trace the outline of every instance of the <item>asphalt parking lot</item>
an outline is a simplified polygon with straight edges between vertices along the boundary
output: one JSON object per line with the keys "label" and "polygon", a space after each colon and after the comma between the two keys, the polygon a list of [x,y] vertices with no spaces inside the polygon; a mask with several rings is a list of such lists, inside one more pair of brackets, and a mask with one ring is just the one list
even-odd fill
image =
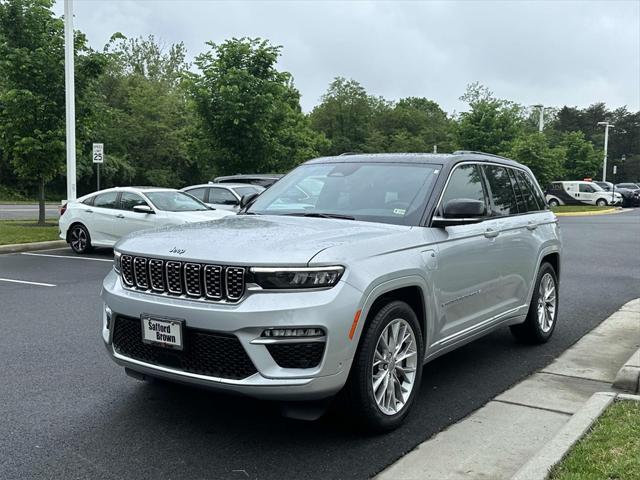
{"label": "asphalt parking lot", "polygon": [[615,215],[560,218],[565,247],[561,278],[559,321],[553,340],[544,346],[529,347],[515,344],[506,328],[428,364],[416,406],[403,427],[385,436],[364,436],[354,431],[348,420],[336,413],[311,424],[281,418],[272,404],[241,397],[230,397],[179,385],[136,382],[106,357],[100,334],[100,282],[111,267],[111,251],[104,250],[87,257],[76,257],[67,249],[0,256],[0,430],[0,478],[199,479],[368,478],[429,437],[472,412],[499,393],[552,360],[627,301],[640,296],[640,209]]}

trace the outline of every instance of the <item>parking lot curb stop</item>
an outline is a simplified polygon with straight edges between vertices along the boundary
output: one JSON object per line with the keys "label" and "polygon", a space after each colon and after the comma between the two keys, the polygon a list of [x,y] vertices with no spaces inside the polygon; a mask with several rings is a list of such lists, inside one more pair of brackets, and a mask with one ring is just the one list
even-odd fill
{"label": "parking lot curb stop", "polygon": [[4,254],[13,253],[33,251],[65,247],[68,244],[63,240],[58,240],[54,241],[50,241],[29,243],[20,244],[0,245],[0,254]]}

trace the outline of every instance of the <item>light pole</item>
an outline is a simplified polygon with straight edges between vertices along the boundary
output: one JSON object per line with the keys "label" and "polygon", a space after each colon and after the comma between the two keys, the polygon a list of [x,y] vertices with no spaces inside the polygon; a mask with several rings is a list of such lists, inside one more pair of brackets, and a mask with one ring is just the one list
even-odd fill
{"label": "light pole", "polygon": [[603,170],[602,181],[605,183],[606,179],[607,157],[608,141],[609,128],[616,126],[606,121],[602,122],[598,122],[597,125],[601,126],[605,126],[604,149]]}
{"label": "light pole", "polygon": [[540,104],[536,105],[533,105],[534,108],[538,108],[539,110],[539,132],[543,132],[544,126],[544,106]]}
{"label": "light pole", "polygon": [[74,41],[73,18],[73,0],[65,0],[64,5],[65,61],[65,89],[66,111],[66,155],[67,177],[67,201],[76,200],[76,149],[75,126],[75,93],[74,70]]}

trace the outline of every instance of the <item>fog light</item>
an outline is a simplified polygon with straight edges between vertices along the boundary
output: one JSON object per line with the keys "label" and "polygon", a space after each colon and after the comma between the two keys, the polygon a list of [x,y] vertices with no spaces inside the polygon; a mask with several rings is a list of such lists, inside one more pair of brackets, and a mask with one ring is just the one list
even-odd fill
{"label": "fog light", "polygon": [[318,337],[326,335],[323,329],[317,328],[287,328],[285,329],[268,329],[263,331],[261,336],[264,337],[276,338],[289,337]]}

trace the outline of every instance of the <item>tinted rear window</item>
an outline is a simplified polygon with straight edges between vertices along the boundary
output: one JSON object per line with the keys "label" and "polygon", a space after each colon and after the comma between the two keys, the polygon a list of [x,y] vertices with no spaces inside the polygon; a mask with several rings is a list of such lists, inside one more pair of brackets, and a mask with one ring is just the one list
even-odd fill
{"label": "tinted rear window", "polygon": [[505,167],[490,165],[486,165],[481,168],[483,168],[490,187],[492,202],[492,215],[497,216],[509,215],[518,213],[518,210],[515,193],[509,176],[508,171]]}

